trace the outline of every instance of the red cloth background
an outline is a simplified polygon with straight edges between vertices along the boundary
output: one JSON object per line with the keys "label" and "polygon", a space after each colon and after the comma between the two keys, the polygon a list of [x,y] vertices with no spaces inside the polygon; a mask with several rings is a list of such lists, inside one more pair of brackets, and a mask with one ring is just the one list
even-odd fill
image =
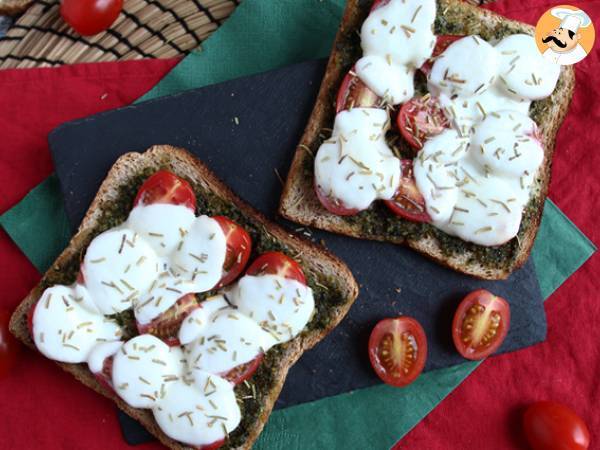
{"label": "red cloth background", "polygon": [[[484,446],[485,450],[524,448],[519,422],[523,406],[534,400],[548,398],[568,403],[585,418],[591,428],[593,441],[600,442],[600,415],[594,412],[600,401],[600,388],[597,382],[600,371],[600,305],[595,301],[595,293],[600,291],[600,257],[595,256],[554,294],[547,305],[549,328],[547,342],[528,349],[488,360],[403,440],[396,448],[434,449],[464,449]],[[53,170],[45,137],[59,123],[130,103],[159,81],[177,61],[144,61],[83,65],[51,69],[0,71],[0,140],[0,213],[12,206]],[[129,448],[121,438],[112,403],[72,380],[70,375],[57,371],[53,363],[29,351],[23,351],[16,368],[0,384],[0,408],[2,412],[0,449],[30,448],[61,449],[84,448],[88,449]],[[568,216],[596,243],[600,243],[600,234],[594,218],[599,193],[596,169],[600,164],[600,155],[592,145],[600,140],[600,109],[594,107],[600,93],[598,50],[577,66],[577,88],[569,116],[559,133],[550,196]],[[39,278],[37,272],[4,233],[0,233],[0,282],[4,289],[0,307],[14,308]],[[532,23],[548,8],[557,4],[546,0],[503,0],[492,8],[510,17]],[[570,3],[584,8],[595,22],[600,18],[600,0]],[[160,447],[157,443],[136,447],[142,450]]]}

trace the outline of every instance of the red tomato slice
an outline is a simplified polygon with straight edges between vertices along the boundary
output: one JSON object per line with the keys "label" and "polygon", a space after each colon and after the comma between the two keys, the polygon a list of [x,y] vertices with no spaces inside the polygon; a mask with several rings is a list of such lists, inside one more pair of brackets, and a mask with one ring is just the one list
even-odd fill
{"label": "red tomato slice", "polygon": [[229,381],[235,385],[237,385],[250,378],[258,368],[263,359],[264,354],[260,354],[252,360],[246,363],[240,365],[232,369],[226,373],[221,375],[221,376]]}
{"label": "red tomato slice", "polygon": [[437,99],[427,95],[426,96],[413,98],[402,105],[396,119],[398,129],[403,137],[411,147],[418,150],[422,148],[425,140],[441,133],[451,126]]}
{"label": "red tomato slice", "polygon": [[361,210],[353,208],[346,208],[341,201],[332,197],[325,195],[319,186],[315,183],[314,189],[318,199],[323,206],[330,212],[337,215],[342,216],[349,216],[357,214]]}
{"label": "red tomato slice", "polygon": [[339,89],[336,101],[336,114],[343,110],[350,109],[357,107],[375,107],[380,104],[380,98],[371,90],[361,80],[355,73],[355,67],[353,66],[343,79]]}
{"label": "red tomato slice", "polygon": [[61,0],[60,13],[63,18],[75,31],[84,36],[90,36],[101,32],[109,28],[118,17],[123,7],[123,0]]}
{"label": "red tomato slice", "polygon": [[432,54],[432,57],[425,62],[420,68],[421,72],[428,76],[430,73],[434,62],[434,58],[438,56],[446,50],[448,46],[457,40],[463,38],[463,35],[438,35]]}
{"label": "red tomato slice", "polygon": [[168,171],[164,170],[160,170],[148,178],[142,185],[139,190],[134,202],[134,207],[141,203],[146,205],[153,204],[166,204],[183,205],[195,211],[196,209],[196,199],[194,191],[188,182]]}
{"label": "red tomato slice", "polygon": [[7,309],[0,309],[0,377],[6,375],[15,365],[20,348],[20,344],[12,335],[9,330],[9,325],[11,314]]}
{"label": "red tomato slice", "polygon": [[526,437],[533,450],[585,450],[589,448],[590,442],[590,432],[584,421],[570,408],[562,404],[550,401],[539,401],[529,406],[524,414],[523,423]]}
{"label": "red tomato slice", "polygon": [[109,392],[114,392],[114,388],[112,382],[113,356],[109,356],[111,357],[106,358],[103,362],[102,370],[94,375],[101,385],[105,387]]}
{"label": "red tomato slice", "polygon": [[225,439],[221,439],[223,440],[215,441],[214,443],[197,447],[192,447],[200,450],[216,450],[218,449],[225,444]]}
{"label": "red tomato slice", "polygon": [[507,335],[510,324],[510,307],[506,300],[493,294],[487,290],[481,289],[470,293],[462,300],[454,316],[452,327],[452,335],[455,346],[460,354],[465,358],[472,360],[480,360],[494,353],[501,345]]}
{"label": "red tomato slice", "polygon": [[194,294],[187,294],[182,297],[172,306],[148,324],[142,324],[136,323],[139,334],[151,334],[161,339],[169,346],[176,346],[180,345],[178,337],[178,332],[182,322],[191,312],[200,307],[201,307]]}
{"label": "red tomato slice", "polygon": [[390,0],[375,0],[371,8],[371,12],[380,7],[384,6],[390,2]]}
{"label": "red tomato slice", "polygon": [[401,160],[402,176],[399,187],[393,199],[385,201],[386,206],[395,214],[408,220],[419,222],[430,222],[431,219],[426,210],[425,205],[425,201],[422,195],[418,189],[415,182],[413,172],[413,161],[405,159]]}
{"label": "red tomato slice", "polygon": [[280,252],[271,251],[261,254],[249,267],[246,272],[247,275],[254,275],[256,276],[266,274],[278,275],[288,279],[296,280],[305,285],[306,285],[306,280],[303,272],[298,263],[286,255]]}
{"label": "red tomato slice", "polygon": [[404,316],[394,318],[386,318],[377,323],[370,336],[369,343],[369,356],[372,367],[381,380],[387,384],[398,387],[403,387],[413,382],[423,370],[427,357],[427,341],[425,333],[421,326],[415,319]]}
{"label": "red tomato slice", "polygon": [[227,246],[226,257],[223,268],[223,276],[215,288],[220,288],[231,283],[242,273],[249,259],[252,247],[252,242],[251,238],[244,228],[239,225],[235,222],[224,216],[217,216],[212,218],[218,222],[225,235]]}

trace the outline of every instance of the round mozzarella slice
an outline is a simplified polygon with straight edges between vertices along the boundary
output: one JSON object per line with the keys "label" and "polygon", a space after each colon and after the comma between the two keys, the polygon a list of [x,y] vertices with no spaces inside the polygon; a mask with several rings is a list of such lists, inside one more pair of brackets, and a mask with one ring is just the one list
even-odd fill
{"label": "round mozzarella slice", "polygon": [[265,330],[269,330],[272,336],[279,342],[285,342],[291,339],[301,332],[312,316],[314,309],[314,302],[312,290],[308,287],[295,280],[284,278],[280,276],[267,274],[256,276],[247,275],[241,278],[228,295],[231,303],[238,307],[239,311],[255,321]]}
{"label": "round mozzarella slice", "polygon": [[374,92],[388,103],[396,105],[404,102],[413,97],[414,93],[414,84],[413,82],[415,71],[407,66],[401,65],[390,65],[385,58],[377,55],[371,55],[362,57],[356,64],[356,73],[363,82]]}
{"label": "round mozzarella slice", "polygon": [[226,253],[226,238],[218,222],[207,216],[199,216],[192,224],[181,245],[176,248],[172,256],[173,268],[180,273],[182,277],[189,279],[193,284],[196,292],[204,292],[213,288],[222,277]]}
{"label": "round mozzarella slice", "polygon": [[87,359],[88,366],[91,372],[95,374],[102,372],[104,365],[105,360],[111,357],[119,351],[123,344],[123,341],[112,341],[108,342],[102,342],[96,345],[92,350],[89,355]]}
{"label": "round mozzarella slice", "polygon": [[230,383],[218,376],[201,371],[194,371],[193,378],[196,382],[178,381],[171,384],[164,397],[153,409],[154,416],[161,429],[171,438],[188,445],[195,446],[207,445],[223,439],[238,426],[241,419],[241,413],[237,403],[233,387]]}
{"label": "round mozzarella slice", "polygon": [[77,303],[78,296],[86,291],[81,286],[77,291],[69,287],[58,285],[45,290],[35,308],[33,315],[33,336],[36,346],[46,357],[58,361],[70,363],[78,363],[85,362],[93,348],[100,342],[119,339],[121,335],[121,331],[118,325],[113,321],[105,318],[101,315],[92,313]]}
{"label": "round mozzarella slice", "polygon": [[209,316],[206,313],[205,309],[201,307],[192,311],[184,320],[181,325],[178,335],[179,340],[182,345],[185,345],[190,343],[200,336],[207,325]]}
{"label": "round mozzarella slice", "polygon": [[104,314],[114,314],[130,308],[138,296],[149,288],[157,274],[158,262],[156,255],[150,245],[135,232],[126,228],[117,228],[104,232],[93,239],[88,248],[84,260],[84,272],[85,284],[99,310]]}
{"label": "round mozzarella slice", "polygon": [[450,97],[457,95],[465,97],[481,94],[491,86],[496,79],[499,61],[496,49],[478,36],[472,35],[453,42],[434,62],[429,80],[430,90],[435,93],[439,91],[444,93]]}
{"label": "round mozzarella slice", "polygon": [[182,205],[160,204],[153,204],[149,205],[141,205],[134,207],[129,216],[125,226],[133,230],[143,237],[159,256],[164,256],[169,254],[173,251],[181,244],[191,225],[195,218],[194,212],[187,207]]}
{"label": "round mozzarella slice", "polygon": [[163,341],[151,335],[145,334],[136,337],[126,342],[114,357],[112,379],[114,387],[118,395],[130,405],[137,408],[152,408],[164,397],[171,384],[180,378],[184,364],[180,348],[167,346]]}
{"label": "round mozzarella slice", "polygon": [[256,322],[243,314],[231,308],[227,308],[216,313],[211,316],[196,339],[186,346],[188,364],[191,367],[219,374],[224,373],[241,364],[247,363],[277,343],[269,328],[262,329]]}
{"label": "round mozzarella slice", "polygon": [[560,73],[560,66],[544,58],[538,49],[533,36],[518,34],[504,37],[495,47],[499,55],[500,61],[500,81],[499,85],[507,95],[519,96],[531,100],[537,100],[550,96],[554,90]]}

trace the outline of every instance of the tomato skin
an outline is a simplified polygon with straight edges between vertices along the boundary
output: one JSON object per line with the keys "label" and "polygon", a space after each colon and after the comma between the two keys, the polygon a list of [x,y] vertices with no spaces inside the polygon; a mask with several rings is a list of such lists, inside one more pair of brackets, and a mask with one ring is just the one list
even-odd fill
{"label": "tomato skin", "polygon": [[225,216],[216,216],[212,218],[218,222],[225,235],[227,244],[226,257],[223,268],[223,275],[221,279],[214,288],[220,288],[229,284],[235,280],[243,271],[247,264],[250,257],[252,246],[252,239],[243,227]]}
{"label": "tomato skin", "polygon": [[261,254],[248,268],[246,272],[247,275],[260,275],[267,274],[278,275],[288,279],[295,280],[306,286],[306,280],[303,272],[298,263],[286,255],[280,252],[271,251]]}
{"label": "tomato skin", "polygon": [[398,216],[414,222],[431,222],[431,219],[425,208],[425,201],[422,195],[416,185],[413,172],[413,161],[406,159],[401,160],[402,176],[399,186],[392,200],[388,200],[384,201],[385,205],[395,214]]}
{"label": "tomato skin", "polygon": [[356,107],[375,107],[380,104],[380,97],[368,87],[355,73],[355,67],[353,66],[343,79],[337,94],[336,103],[336,113]]}
{"label": "tomato skin", "polygon": [[441,133],[451,126],[439,103],[435,98],[428,96],[423,97],[415,97],[402,105],[396,119],[396,125],[402,136],[413,149],[420,150],[423,146],[425,140]]}
{"label": "tomato skin", "polygon": [[426,61],[419,69],[423,73],[428,76],[430,74],[433,64],[433,58],[437,57],[442,53],[455,41],[464,37],[464,35],[438,35],[436,41],[432,54],[431,58]]}
{"label": "tomato skin", "polygon": [[134,206],[141,204],[147,205],[154,204],[169,204],[186,206],[195,212],[196,208],[196,196],[190,184],[185,180],[166,170],[160,170],[155,173],[146,180],[140,188],[134,201]]}
{"label": "tomato skin", "polygon": [[7,309],[0,309],[0,377],[7,375],[10,370],[15,366],[20,349],[20,344],[12,335],[9,330],[9,325],[11,314]]}
{"label": "tomato skin", "polygon": [[[403,387],[413,382],[421,373],[425,365],[427,357],[427,339],[423,328],[415,319],[405,316],[400,316],[395,318],[387,318],[379,321],[372,331],[369,340],[369,359],[374,370],[381,380],[386,384],[397,387]],[[400,345],[404,346],[402,350],[404,357],[403,361],[404,365],[398,368],[396,373],[391,372],[394,368],[387,367],[383,352],[385,350],[392,353],[400,352]],[[391,344],[391,348],[386,346],[386,341]],[[405,348],[409,342],[412,348]],[[407,357],[409,366],[405,367]],[[412,349],[410,355],[405,353]],[[413,357],[416,351],[416,358]],[[394,363],[399,362],[395,359]]]}
{"label": "tomato skin", "polygon": [[112,25],[119,15],[123,7],[123,0],[61,0],[60,13],[62,17],[75,31],[84,36],[90,36],[106,30]]}
{"label": "tomato skin", "polygon": [[[494,353],[502,344],[508,332],[510,325],[510,306],[506,300],[484,289],[471,292],[461,302],[455,313],[452,326],[452,336],[456,349],[464,358],[472,360],[480,360]],[[492,336],[482,343],[474,344],[470,341],[463,340],[468,338],[465,333],[469,320],[474,319],[470,323],[472,329],[477,329],[477,316],[481,316],[490,312],[485,333],[490,332]],[[490,329],[494,322],[495,329]]]}
{"label": "tomato skin", "polygon": [[526,437],[533,450],[585,450],[589,448],[590,442],[590,432],[584,421],[570,408],[560,403],[551,401],[538,401],[527,408],[523,418],[523,423]]}
{"label": "tomato skin", "polygon": [[346,208],[339,200],[333,199],[324,194],[315,182],[314,188],[318,199],[324,208],[330,212],[336,215],[343,216],[350,216],[355,215],[361,211],[359,209],[351,208]]}
{"label": "tomato skin", "polygon": [[252,360],[246,363],[240,365],[221,375],[221,376],[229,381],[235,385],[237,385],[250,378],[255,372],[258,368],[263,359],[264,355],[261,353],[256,357]]}

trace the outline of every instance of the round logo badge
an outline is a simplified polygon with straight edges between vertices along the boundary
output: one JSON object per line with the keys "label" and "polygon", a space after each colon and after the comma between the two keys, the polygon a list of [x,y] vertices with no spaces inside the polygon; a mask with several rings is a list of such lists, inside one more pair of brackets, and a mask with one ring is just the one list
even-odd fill
{"label": "round logo badge", "polygon": [[572,65],[584,59],[590,52],[594,44],[595,36],[595,30],[591,19],[586,12],[576,7],[568,5],[559,5],[550,9],[543,14],[536,25],[535,36],[537,46],[544,58],[554,63],[562,65]]}

